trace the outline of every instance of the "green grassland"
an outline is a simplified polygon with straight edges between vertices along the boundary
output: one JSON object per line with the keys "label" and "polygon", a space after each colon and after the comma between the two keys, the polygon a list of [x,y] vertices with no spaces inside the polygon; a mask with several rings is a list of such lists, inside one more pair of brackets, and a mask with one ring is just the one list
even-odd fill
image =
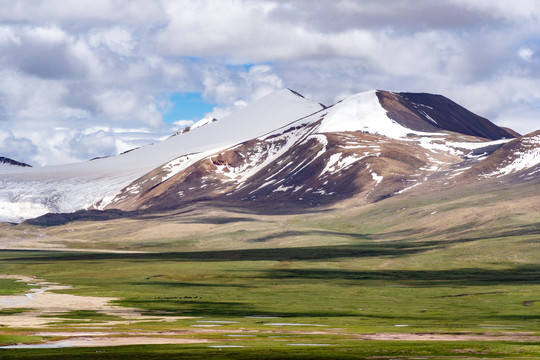
{"label": "green grassland", "polygon": [[9,279],[1,279],[0,277],[0,296],[7,295],[22,293],[30,289],[31,287],[24,283]]}
{"label": "green grassland", "polygon": [[[34,237],[51,246],[73,248],[85,251],[0,250],[0,273],[28,275],[74,287],[61,292],[82,295],[116,297],[119,305],[141,309],[150,318],[146,323],[114,325],[114,331],[151,331],[186,330],[186,336],[210,339],[216,344],[247,346],[243,348],[211,348],[206,344],[126,346],[122,347],[0,350],[0,357],[32,359],[61,358],[105,358],[161,359],[168,358],[265,359],[295,358],[299,359],[416,358],[442,359],[455,358],[540,358],[540,342],[504,340],[503,335],[514,334],[540,335],[540,199],[535,185],[479,190],[474,188],[389,199],[370,205],[353,204],[325,211],[273,215],[205,205],[159,214],[141,214],[128,218],[100,222],[78,221],[51,227],[20,225],[2,229],[6,237]],[[502,338],[495,341],[395,341],[363,340],[362,335],[380,333],[490,334]],[[59,329],[79,328],[89,322],[98,323],[112,318],[90,311],[62,314],[65,321],[52,325]],[[0,328],[0,344],[37,341],[29,329]],[[192,332],[198,321],[221,321],[218,331]],[[166,322],[150,320],[155,315],[195,317]],[[15,282],[0,280],[6,289],[23,292],[24,288],[13,288]],[[107,253],[92,250],[140,251]],[[233,336],[240,333],[253,335],[248,339]]]}
{"label": "green grassland", "polygon": [[150,346],[135,346],[82,348],[46,349],[20,350],[14,351],[5,358],[14,359],[142,359],[150,360],[167,359],[268,359],[301,359],[305,360],[316,359],[320,360],[327,359],[426,359],[434,360],[455,359],[531,359],[540,357],[537,344],[527,343],[516,344],[505,342],[498,342],[486,344],[481,344],[473,342],[458,342],[434,343],[378,341],[360,342],[343,340],[337,345],[305,347],[295,346],[266,341],[244,343],[245,348],[210,348],[205,345],[194,345],[174,346],[170,345]]}

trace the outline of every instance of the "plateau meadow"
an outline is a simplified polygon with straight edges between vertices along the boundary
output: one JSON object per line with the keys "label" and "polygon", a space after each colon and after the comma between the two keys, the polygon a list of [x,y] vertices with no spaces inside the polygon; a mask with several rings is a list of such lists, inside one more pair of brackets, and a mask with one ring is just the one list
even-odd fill
{"label": "plateau meadow", "polygon": [[[366,205],[355,204],[302,213],[281,214],[198,203],[180,210],[157,213],[136,212],[121,218],[100,221],[86,216],[47,226],[30,222],[2,226],[0,310],[0,358],[44,359],[49,358],[108,358],[159,359],[172,357],[242,359],[310,359],[397,358],[401,359],[526,358],[540,357],[540,259],[538,196],[533,183],[505,189],[472,187],[410,195]],[[57,296],[58,308],[38,305],[42,296]],[[84,302],[89,298],[107,301]]]}

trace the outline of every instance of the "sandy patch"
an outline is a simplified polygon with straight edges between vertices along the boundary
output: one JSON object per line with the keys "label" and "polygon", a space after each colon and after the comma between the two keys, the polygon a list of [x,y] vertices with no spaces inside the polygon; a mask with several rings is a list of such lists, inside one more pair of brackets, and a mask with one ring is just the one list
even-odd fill
{"label": "sandy patch", "polygon": [[50,291],[71,289],[71,286],[62,285],[45,281],[31,276],[15,275],[0,275],[0,278],[9,279],[24,282],[35,287],[22,295],[0,296],[0,309],[20,309],[27,308],[32,310],[10,315],[0,316],[0,325],[15,327],[30,327],[43,326],[49,323],[67,320],[54,316],[64,313],[81,310],[94,311],[102,314],[116,316],[125,320],[123,321],[106,321],[99,324],[100,326],[107,325],[112,325],[120,323],[155,320],[160,321],[172,321],[190,317],[175,317],[143,316],[138,309],[118,306],[109,304],[110,302],[118,299],[110,297],[94,297],[55,293]]}

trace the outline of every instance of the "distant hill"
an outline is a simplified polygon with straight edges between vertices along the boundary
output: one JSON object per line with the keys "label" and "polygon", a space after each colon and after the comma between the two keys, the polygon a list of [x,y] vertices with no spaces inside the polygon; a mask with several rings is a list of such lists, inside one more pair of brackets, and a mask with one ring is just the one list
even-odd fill
{"label": "distant hill", "polygon": [[4,164],[9,165],[23,167],[30,167],[32,166],[22,162],[21,162],[5,157],[0,156],[0,164]]}

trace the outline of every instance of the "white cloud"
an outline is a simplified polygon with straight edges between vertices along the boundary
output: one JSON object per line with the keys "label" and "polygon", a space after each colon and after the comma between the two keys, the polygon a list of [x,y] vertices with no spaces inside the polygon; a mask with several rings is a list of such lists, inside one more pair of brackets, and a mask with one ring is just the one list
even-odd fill
{"label": "white cloud", "polygon": [[204,93],[204,97],[214,103],[223,104],[214,108],[211,112],[205,115],[219,119],[248,105],[248,104],[284,87],[284,82],[275,72],[271,65],[257,65],[249,67],[249,70],[234,71],[227,67],[215,68],[210,71],[206,72],[203,82],[205,88]]}
{"label": "white cloud", "polygon": [[127,119],[132,115],[138,104],[138,99],[135,93],[127,90],[113,90],[111,89],[95,95],[94,100],[97,102],[99,110],[103,113],[104,116],[116,119]]}
{"label": "white cloud", "polygon": [[28,22],[53,23],[63,23],[77,27],[84,26],[90,27],[97,23],[119,23],[151,25],[165,21],[163,9],[161,1],[133,0],[79,0],[75,1],[65,0],[49,0],[45,1],[23,0],[16,1],[2,0],[0,4],[3,10],[0,14],[0,20]]}
{"label": "white cloud", "polygon": [[80,39],[70,45],[68,56],[73,57],[73,60],[77,62],[81,67],[85,68],[85,72],[88,76],[97,77],[102,75],[104,71],[104,66],[98,56],[98,55],[93,52],[88,45],[84,40]]}
{"label": "white cloud", "polygon": [[27,158],[30,156],[35,155],[37,151],[37,147],[33,144],[31,140],[25,137],[18,137],[9,131],[4,130],[0,130],[0,152],[1,156],[7,157],[14,160],[21,161],[17,159]]}
{"label": "white cloud", "polygon": [[525,47],[521,48],[517,51],[519,57],[526,61],[531,61],[534,54],[534,52],[531,48]]}
{"label": "white cloud", "polygon": [[68,42],[70,37],[66,32],[54,24],[53,26],[49,26],[41,27],[43,26],[35,27],[30,27],[26,29],[26,36],[36,42],[40,42],[54,44],[62,44]]}
{"label": "white cloud", "polygon": [[6,26],[0,26],[0,45],[13,44],[20,44],[21,40],[12,27]]}
{"label": "white cloud", "polygon": [[117,153],[117,147],[114,137],[101,130],[90,134],[78,134],[71,138],[70,143],[70,147],[72,150],[72,154],[77,158],[84,158],[89,159],[106,155],[112,155]]}
{"label": "white cloud", "polygon": [[243,88],[249,95],[247,98],[250,102],[261,98],[275,91],[284,87],[283,80],[274,72],[272,67],[267,65],[259,65],[257,66],[252,66],[247,73],[242,73],[241,76],[245,81]]}
{"label": "white cloud", "polygon": [[144,103],[138,114],[139,121],[148,125],[153,128],[159,128],[163,124],[162,120],[162,116],[161,112],[157,108],[157,107],[153,98],[147,98]]}
{"label": "white cloud", "polygon": [[173,125],[179,128],[179,129],[184,128],[190,126],[194,124],[194,121],[192,120],[178,120],[173,123]]}
{"label": "white cloud", "polygon": [[135,49],[136,43],[131,34],[127,29],[116,26],[109,29],[96,31],[91,34],[89,40],[89,44],[93,47],[106,46],[111,51],[122,56],[129,56],[133,55],[133,50]]}
{"label": "white cloud", "polygon": [[[525,132],[540,127],[540,62],[537,56],[540,40],[540,3],[535,0],[443,0],[439,1],[419,0],[413,4],[406,0],[338,0],[330,2],[306,0],[222,0],[218,1],[162,0],[82,0],[14,1],[0,0],[0,120],[11,145],[18,140],[20,160],[40,164],[84,160],[100,151],[107,155],[162,138],[183,124],[164,124],[160,111],[167,111],[167,94],[182,92],[202,92],[204,100],[217,105],[209,115],[220,118],[277,89],[290,87],[315,100],[329,105],[345,95],[374,88],[398,91],[439,92],[482,115]],[[96,143],[93,149],[84,150],[83,144]],[[0,150],[8,148],[0,143]]]}

